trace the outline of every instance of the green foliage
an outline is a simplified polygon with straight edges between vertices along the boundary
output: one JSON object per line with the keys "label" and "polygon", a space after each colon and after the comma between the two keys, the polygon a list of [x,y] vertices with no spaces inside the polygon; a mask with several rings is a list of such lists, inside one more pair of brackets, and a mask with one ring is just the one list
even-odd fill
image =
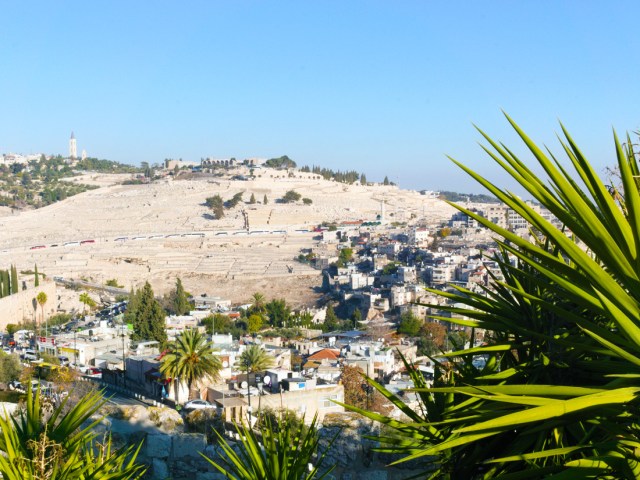
{"label": "green foliage", "polygon": [[[304,427],[292,422],[283,421],[278,428],[274,428],[271,420],[267,419],[261,423],[258,436],[254,430],[245,425],[235,426],[237,432],[242,440],[237,448],[228,443],[225,438],[217,434],[222,451],[219,463],[205,456],[208,461],[224,476],[233,480],[320,480],[326,477],[336,465],[323,469],[326,453],[332,445],[336,437],[331,440],[322,453],[319,452],[320,438],[318,431],[316,415],[305,434]],[[307,468],[311,463],[314,468]]]}
{"label": "green foliage", "polygon": [[37,287],[39,286],[39,277],[37,265],[36,263],[34,266],[34,286]]}
{"label": "green foliage", "polygon": [[385,176],[383,181],[383,185],[389,185],[390,183],[390,182],[387,176]]}
{"label": "green foliage", "polygon": [[241,353],[236,362],[236,368],[241,371],[246,373],[261,372],[275,365],[275,360],[273,356],[269,354],[266,350],[259,345],[250,345]]}
{"label": "green foliage", "polygon": [[82,292],[79,297],[79,301],[84,305],[83,309],[83,313],[86,314],[86,310],[88,306],[90,311],[94,308],[96,307],[96,303],[87,292]]}
{"label": "green foliage", "polygon": [[130,165],[122,164],[118,162],[103,159],[99,159],[91,157],[87,157],[86,159],[78,161],[76,168],[80,170],[85,170],[108,173],[143,173],[142,169]]}
{"label": "green foliage", "polygon": [[417,336],[424,322],[419,318],[415,317],[411,312],[406,312],[401,315],[399,324],[397,329],[398,333],[407,335],[413,337]]}
{"label": "green foliage", "polygon": [[242,201],[243,192],[238,192],[230,199],[225,202],[226,209],[227,208],[234,208],[239,203]]}
{"label": "green foliage", "polygon": [[291,313],[290,307],[286,303],[286,299],[275,299],[264,305],[269,319],[269,325],[278,328],[287,326],[290,319]]}
{"label": "green foliage", "polygon": [[222,368],[222,364],[219,357],[215,355],[210,343],[198,330],[186,330],[177,337],[175,342],[170,345],[170,351],[161,359],[160,372],[168,378],[177,379],[186,383],[190,393],[193,386],[202,380],[215,380],[219,377],[219,373]]}
{"label": "green foliage", "polygon": [[327,307],[325,319],[324,323],[322,325],[322,331],[326,333],[336,331],[342,329],[342,322],[338,318],[335,312],[333,305],[329,304]]}
{"label": "green foliage", "polygon": [[147,281],[143,288],[137,291],[131,296],[129,304],[127,306],[127,315],[125,315],[125,320],[130,321],[133,325],[133,332],[132,339],[145,341],[154,340],[160,342],[161,347],[167,344],[167,337],[165,327],[165,321],[166,315],[161,305],[155,298],[152,288]]}
{"label": "green foliage", "polygon": [[283,203],[293,203],[299,201],[301,198],[301,194],[293,190],[288,190],[285,194],[282,199]]}
{"label": "green foliage", "polygon": [[115,278],[114,278],[106,281],[105,284],[107,286],[115,288],[123,288],[123,285],[120,285],[117,279]]}
{"label": "green foliage", "polygon": [[131,480],[141,478],[147,468],[135,462],[141,445],[136,448],[132,446],[119,450],[113,449],[110,434],[101,439],[92,431],[102,420],[92,418],[105,403],[100,393],[91,393],[84,397],[81,402],[65,412],[66,400],[51,410],[45,403],[39,391],[35,394],[28,388],[25,408],[19,411],[17,418],[0,416],[0,451],[5,455],[0,455],[0,473],[5,480]]}
{"label": "green foliage", "polygon": [[11,323],[10,323],[5,326],[6,331],[8,335],[13,336],[14,333],[19,330],[19,325]]}
{"label": "green foliage", "polygon": [[180,278],[176,278],[176,287],[171,296],[173,310],[176,315],[183,315],[189,312],[192,306],[188,299],[188,296],[185,291]]}
{"label": "green foliage", "polygon": [[10,277],[9,273],[5,270],[0,270],[0,298],[6,297],[10,295],[11,291]]}
{"label": "green foliage", "polygon": [[287,156],[285,155],[277,158],[272,158],[267,160],[264,165],[269,168],[282,169],[296,168],[296,163]]}
{"label": "green foliage", "polygon": [[0,383],[7,383],[10,381],[19,379],[23,368],[17,355],[8,354],[4,353],[0,353]]}
{"label": "green foliage", "polygon": [[304,205],[311,205],[313,203],[311,199],[304,197],[306,198],[302,198],[302,201]]}
{"label": "green foliage", "polygon": [[250,197],[249,204],[255,204],[256,202],[255,194],[253,192]]}
{"label": "green foliage", "polygon": [[234,329],[234,322],[226,315],[217,313],[213,315],[206,317],[202,320],[202,324],[206,327],[206,331],[209,335],[213,333],[224,334],[233,333]]}
{"label": "green foliage", "polygon": [[205,202],[206,206],[210,208],[213,212],[216,219],[220,219],[224,217],[224,201],[220,195],[216,194],[216,195],[207,198]]}
{"label": "green foliage", "polygon": [[366,178],[364,174],[365,173],[359,174],[355,171],[348,171],[344,172],[340,171],[335,171],[331,169],[323,168],[316,166],[310,169],[307,165],[299,170],[303,172],[310,172],[322,176],[326,180],[333,180],[341,183],[352,184],[360,179],[360,182],[364,178],[366,184]]}
{"label": "green foliage", "polygon": [[266,194],[264,194],[263,201],[263,205],[267,205],[268,203],[268,199]]}
{"label": "green foliage", "polygon": [[[518,196],[499,188],[466,167],[460,166],[499,199],[529,222],[535,235],[532,240],[521,238],[460,206],[456,207],[502,237],[496,258],[505,281],[493,281],[493,289],[480,294],[462,289],[457,293],[440,293],[452,302],[443,309],[469,318],[439,317],[467,328],[492,331],[489,345],[448,353],[451,362],[446,376],[436,375],[437,389],[416,388],[423,405],[415,410],[403,408],[411,423],[403,423],[375,417],[396,432],[380,439],[385,450],[406,455],[404,460],[437,457],[432,475],[437,478],[639,478],[638,435],[640,356],[640,282],[637,251],[640,245],[640,196],[637,179],[640,171],[630,137],[623,144],[613,135],[622,191],[604,184],[565,129],[562,147],[574,168],[571,172],[533,143],[515,123],[508,119],[546,175],[541,179],[510,150],[483,134],[491,147],[485,150],[515,179],[526,192],[558,219],[563,226],[559,229]],[[471,363],[475,356],[486,357],[486,366],[480,370]],[[399,405],[398,398],[389,395],[389,399]]]}
{"label": "green foliage", "polygon": [[483,203],[499,203],[499,200],[494,195],[463,193],[459,193],[448,191],[440,191],[440,199],[452,202],[460,202]]}
{"label": "green foliage", "polygon": [[263,320],[262,316],[257,314],[253,314],[248,317],[247,322],[247,329],[249,333],[257,333],[261,329],[263,324]]}
{"label": "green foliage", "polygon": [[17,267],[14,265],[12,265],[10,274],[11,292],[13,294],[18,293],[19,289],[18,282]]}

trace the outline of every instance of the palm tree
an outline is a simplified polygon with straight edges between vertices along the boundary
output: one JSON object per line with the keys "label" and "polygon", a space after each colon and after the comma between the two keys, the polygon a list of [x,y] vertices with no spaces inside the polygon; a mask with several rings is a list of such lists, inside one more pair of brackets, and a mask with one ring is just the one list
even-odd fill
{"label": "palm tree", "polygon": [[[48,299],[46,293],[41,291],[37,294],[36,299],[37,302],[40,306],[42,315],[41,326],[45,319],[44,308],[44,306]],[[45,332],[46,337],[48,334],[48,324],[45,331]]]}
{"label": "palm tree", "polygon": [[[414,379],[422,405],[414,410],[375,382],[368,381],[408,416],[411,422],[398,421],[350,407],[390,427],[380,439],[384,451],[403,454],[405,460],[425,461],[432,478],[640,478],[639,444],[640,388],[640,221],[639,165],[629,135],[624,146],[614,137],[621,186],[610,186],[601,180],[565,129],[562,147],[576,173],[572,173],[532,142],[508,116],[507,118],[548,178],[540,178],[510,149],[482,134],[492,147],[484,150],[560,223],[560,228],[543,216],[537,206],[499,188],[466,167],[457,164],[531,225],[530,239],[522,238],[463,207],[455,206],[502,238],[496,257],[504,280],[493,279],[493,287],[480,294],[460,288],[458,293],[439,293],[450,300],[450,305],[436,308],[468,317],[464,319],[445,317],[447,321],[472,329],[483,329],[493,333],[489,345],[448,353],[450,362],[436,370],[435,388],[428,389],[416,374]],[[481,368],[473,365],[473,358],[483,355],[487,365]]]}
{"label": "palm tree", "polygon": [[83,317],[86,313],[86,309],[88,306],[90,310],[97,305],[96,304],[96,303],[87,292],[84,292],[80,294],[79,298],[80,302],[84,304],[83,313]]}
{"label": "palm tree", "polygon": [[263,314],[266,310],[265,309],[265,297],[262,293],[256,292],[251,296],[252,307],[251,305],[251,313]]}
{"label": "palm tree", "polygon": [[249,420],[251,423],[251,411],[250,380],[249,374],[256,372],[260,372],[272,367],[275,363],[274,357],[270,355],[259,345],[249,345],[242,353],[236,362],[236,368],[242,372],[247,373],[247,385]]}
{"label": "palm tree", "polygon": [[187,382],[190,400],[192,386],[203,380],[216,380],[222,367],[222,363],[204,336],[197,330],[190,329],[183,332],[169,348],[169,353],[164,356],[159,371],[166,376],[175,380],[176,390],[176,402],[178,398],[178,392],[179,382]]}
{"label": "palm tree", "polygon": [[113,450],[110,435],[98,442],[97,434],[92,432],[102,419],[92,419],[105,402],[100,392],[89,393],[65,414],[66,400],[51,411],[43,404],[39,389],[35,394],[28,387],[25,407],[19,413],[17,417],[0,416],[0,453],[0,473],[4,479],[19,480],[80,480],[84,479],[107,480],[132,480],[141,478],[147,468],[135,462],[142,443],[138,447],[132,446],[119,450]]}
{"label": "palm tree", "polygon": [[247,373],[251,373],[263,371],[271,367],[275,364],[275,360],[273,356],[269,355],[260,345],[249,345],[242,353],[236,363],[236,367],[241,371]]}

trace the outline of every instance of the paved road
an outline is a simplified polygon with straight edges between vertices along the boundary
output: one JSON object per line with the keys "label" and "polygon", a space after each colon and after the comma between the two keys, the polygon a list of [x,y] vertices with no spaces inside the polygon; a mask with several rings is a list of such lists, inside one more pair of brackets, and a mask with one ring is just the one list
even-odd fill
{"label": "paved road", "polygon": [[146,403],[138,399],[131,395],[117,391],[111,387],[105,387],[104,395],[109,403],[120,406],[148,406],[152,403]]}

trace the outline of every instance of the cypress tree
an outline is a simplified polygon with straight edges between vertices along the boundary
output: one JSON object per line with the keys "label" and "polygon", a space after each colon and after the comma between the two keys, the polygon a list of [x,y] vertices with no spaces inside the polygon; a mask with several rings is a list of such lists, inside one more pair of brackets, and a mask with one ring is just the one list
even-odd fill
{"label": "cypress tree", "polygon": [[4,271],[2,270],[0,270],[0,298],[4,298],[6,296],[5,293],[4,275]]}
{"label": "cypress tree", "polygon": [[34,272],[35,277],[34,286],[37,287],[39,286],[39,278],[37,264],[35,264],[34,269],[35,274]]}
{"label": "cypress tree", "polygon": [[266,205],[268,202],[267,196],[265,193],[263,200],[263,204]]}
{"label": "cypress tree", "polygon": [[174,299],[174,310],[177,315],[182,315],[189,312],[190,307],[188,299],[180,278],[177,278],[176,283],[176,287]]}
{"label": "cypress tree", "polygon": [[18,286],[18,282],[17,267],[14,265],[12,265],[11,270],[11,293],[13,294],[18,293],[19,288]]}
{"label": "cypress tree", "polygon": [[134,329],[133,340],[156,340],[164,347],[167,341],[167,336],[165,326],[165,319],[166,315],[160,303],[155,299],[153,291],[149,283],[147,281],[142,289],[137,295],[137,306],[135,318],[133,325]]}
{"label": "cypress tree", "polygon": [[10,275],[8,270],[4,270],[2,273],[3,277],[3,284],[4,296],[6,297],[10,295],[11,294],[10,281]]}

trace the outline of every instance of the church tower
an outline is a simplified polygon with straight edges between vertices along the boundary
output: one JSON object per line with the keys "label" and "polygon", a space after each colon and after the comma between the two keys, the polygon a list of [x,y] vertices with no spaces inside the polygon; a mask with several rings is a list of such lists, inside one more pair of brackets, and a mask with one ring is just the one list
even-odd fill
{"label": "church tower", "polygon": [[69,142],[69,156],[72,160],[77,158],[77,149],[76,140],[73,132],[72,131],[71,136]]}

